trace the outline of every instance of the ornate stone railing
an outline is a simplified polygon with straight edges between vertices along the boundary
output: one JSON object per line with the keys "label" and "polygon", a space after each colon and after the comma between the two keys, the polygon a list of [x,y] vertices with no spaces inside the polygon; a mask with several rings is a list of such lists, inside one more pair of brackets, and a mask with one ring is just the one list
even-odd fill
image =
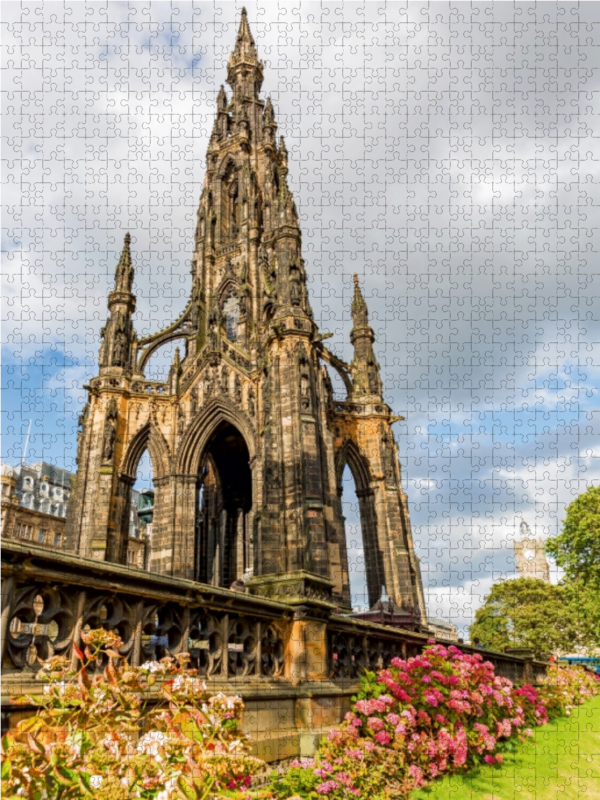
{"label": "ornate stone railing", "polygon": [[120,652],[134,665],[182,651],[190,651],[193,664],[204,677],[237,678],[249,676],[279,678],[283,675],[286,644],[289,640],[293,611],[282,604],[187,581],[162,576],[124,566],[97,562],[15,542],[4,542],[3,549],[2,671],[4,675],[35,673],[44,659],[70,652],[73,641],[79,639],[82,630],[101,627],[116,631],[124,642]]}
{"label": "ornate stone railing", "polygon": [[[2,703],[4,727],[11,723],[11,695],[29,691],[42,661],[54,655],[71,655],[73,641],[79,641],[82,629],[102,627],[117,631],[123,642],[121,652],[133,665],[183,651],[191,653],[192,662],[213,690],[240,693],[246,702],[245,729],[253,736],[256,755],[271,760],[309,754],[320,736],[344,717],[363,669],[377,670],[387,666],[395,655],[405,658],[421,653],[429,636],[337,614],[329,603],[310,597],[287,603],[58,552],[7,539],[2,547]],[[546,664],[486,650],[483,655],[495,664],[497,672],[517,683],[532,682],[542,677]],[[461,649],[473,652],[468,646],[460,645]]]}

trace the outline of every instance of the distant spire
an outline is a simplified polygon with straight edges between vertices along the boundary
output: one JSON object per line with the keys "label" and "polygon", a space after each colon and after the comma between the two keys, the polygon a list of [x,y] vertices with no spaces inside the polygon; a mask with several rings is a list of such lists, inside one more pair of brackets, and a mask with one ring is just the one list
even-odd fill
{"label": "distant spire", "polygon": [[132,287],[133,279],[133,269],[131,257],[130,246],[131,238],[128,232],[124,238],[124,244],[120,259],[116,268],[115,279],[115,291],[119,291],[130,292]]}
{"label": "distant spire", "polygon": [[263,79],[263,64],[259,61],[255,45],[248,22],[246,10],[243,8],[239,28],[234,49],[230,56],[228,67],[227,81],[233,89],[233,99],[234,105],[241,100],[257,99]]}
{"label": "distant spire", "polygon": [[236,40],[236,43],[234,52],[236,56],[242,55],[244,51],[249,54],[253,51],[253,55],[256,55],[255,48],[255,43],[251,33],[247,17],[247,13],[244,6],[241,13],[241,20]]}
{"label": "distant spire", "polygon": [[359,328],[368,326],[368,309],[360,288],[358,275],[356,273],[353,275],[354,287],[354,294],[351,309],[353,319],[354,327]]}
{"label": "distant spire", "polygon": [[378,364],[373,351],[374,333],[369,325],[368,316],[368,309],[360,288],[358,276],[354,273],[354,294],[351,309],[353,321],[353,328],[350,336],[354,349],[354,356],[351,366],[351,374],[353,386],[352,395],[353,400],[366,396],[374,396],[381,397],[382,387]]}

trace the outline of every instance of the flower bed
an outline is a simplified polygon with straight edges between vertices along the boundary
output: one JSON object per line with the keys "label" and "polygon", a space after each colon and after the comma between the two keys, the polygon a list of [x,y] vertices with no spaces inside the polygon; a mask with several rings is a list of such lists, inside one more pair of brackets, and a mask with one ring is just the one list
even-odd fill
{"label": "flower bed", "polygon": [[407,660],[394,659],[390,667],[377,674],[365,673],[361,693],[342,724],[322,743],[316,758],[293,762],[284,775],[273,777],[269,790],[251,791],[252,778],[264,768],[264,762],[248,756],[240,724],[243,703],[239,697],[210,696],[185,654],[131,668],[117,651],[123,644],[115,634],[102,630],[83,634],[84,651],[74,648],[80,663],[76,670],[64,657],[51,659],[38,676],[44,681],[42,694],[24,696],[15,700],[37,708],[37,714],[19,723],[16,730],[2,739],[2,792],[4,797],[66,800],[94,795],[95,800],[142,798],[161,800],[204,800],[227,797],[242,800],[261,797],[313,800],[323,797],[386,800],[407,798],[411,790],[442,774],[465,770],[474,763],[502,764],[503,752],[532,735],[532,729],[584,702],[598,691],[598,682],[582,669],[552,666],[542,687],[523,686],[517,689],[506,679],[496,676],[492,665],[479,654],[467,655],[452,647],[430,644],[421,656]]}
{"label": "flower bed", "polygon": [[552,714],[564,712],[571,704],[583,701],[597,692],[597,682],[583,671],[552,669],[546,682],[539,690],[529,685],[516,689],[510,681],[495,675],[494,667],[479,654],[464,654],[456,648],[430,644],[421,656],[407,660],[394,659],[390,667],[375,675],[369,672],[362,682],[362,692],[340,727],[332,731],[320,748],[316,759],[294,762],[286,775],[273,780],[272,788],[277,798],[309,798],[328,797],[332,800],[355,797],[382,800],[407,797],[412,790],[444,773],[465,770],[477,763],[502,764],[503,751],[512,749],[515,740],[523,741],[532,736],[533,727],[548,722],[547,703]]}
{"label": "flower bed", "polygon": [[54,658],[47,662],[39,677],[45,680],[42,695],[17,697],[12,701],[37,707],[37,714],[19,723],[16,730],[2,738],[2,796],[8,798],[28,797],[37,800],[62,800],[92,796],[97,800],[145,798],[160,800],[187,800],[225,795],[246,797],[251,778],[265,764],[245,754],[245,738],[239,729],[242,704],[240,697],[209,696],[196,671],[188,668],[189,656],[185,654],[132,668],[119,656],[120,639],[113,633],[101,630],[82,635],[85,651],[75,650],[82,666],[72,670],[67,658]]}

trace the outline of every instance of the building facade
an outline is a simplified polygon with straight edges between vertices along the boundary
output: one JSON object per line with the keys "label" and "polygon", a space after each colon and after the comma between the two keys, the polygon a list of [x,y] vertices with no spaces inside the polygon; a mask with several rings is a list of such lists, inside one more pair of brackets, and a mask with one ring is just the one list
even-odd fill
{"label": "building facade", "polygon": [[[21,540],[52,549],[65,550],[65,517],[70,495],[70,481],[74,474],[46,462],[40,462],[15,468],[3,463],[0,468],[1,494],[1,537]],[[146,493],[133,490],[127,546],[127,563],[138,568],[145,568],[149,529],[147,525],[148,508],[143,519],[139,509],[148,505]]]}
{"label": "building facade", "polygon": [[[153,572],[227,588],[243,578],[253,593],[281,599],[317,598],[350,610],[349,568],[341,501],[342,475],[348,464],[356,482],[364,544],[369,602],[375,606],[384,588],[398,609],[415,609],[425,625],[425,605],[392,425],[397,419],[385,402],[367,306],[356,276],[352,307],[354,356],[350,365],[331,354],[315,323],[306,284],[307,275],[295,202],[287,182],[288,156],[271,101],[260,98],[263,69],[244,13],[226,74],[231,94],[221,88],[207,156],[207,170],[198,208],[189,302],[180,317],[165,329],[139,339],[134,328],[133,260],[129,233],[116,269],[99,356],[99,374],[90,383],[88,400],[80,420],[76,478],[67,523],[68,545],[75,553],[103,561],[125,564],[133,485],[139,460],[147,450],[153,465],[154,495],[147,568]],[[166,382],[146,381],[144,369],[155,350],[176,339],[180,342]],[[346,388],[345,400],[335,401],[328,368],[338,371]]]}
{"label": "building facade", "polygon": [[[25,470],[19,471],[4,463],[0,468],[1,504],[1,534],[3,538],[11,538],[62,551],[64,547],[65,516],[52,514],[35,509],[44,503],[49,493],[47,489],[42,490],[42,503],[34,501],[36,486],[31,471],[35,474],[35,470]],[[23,506],[22,499],[17,493],[18,485],[25,486],[31,499]]]}
{"label": "building facade", "polygon": [[16,501],[25,508],[60,517],[66,517],[67,508],[70,497],[72,473],[44,461],[30,464],[23,464],[16,469],[17,475],[15,494]]}

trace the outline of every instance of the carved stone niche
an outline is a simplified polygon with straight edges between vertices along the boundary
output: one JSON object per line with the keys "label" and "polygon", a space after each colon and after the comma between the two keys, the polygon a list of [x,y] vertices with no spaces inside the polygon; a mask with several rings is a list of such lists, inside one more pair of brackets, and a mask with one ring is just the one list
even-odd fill
{"label": "carved stone niche", "polygon": [[42,662],[54,656],[69,655],[76,623],[76,609],[77,595],[71,596],[57,586],[30,586],[17,588],[12,604],[11,615],[7,634],[6,651],[2,667],[11,670],[37,671],[41,668]]}

